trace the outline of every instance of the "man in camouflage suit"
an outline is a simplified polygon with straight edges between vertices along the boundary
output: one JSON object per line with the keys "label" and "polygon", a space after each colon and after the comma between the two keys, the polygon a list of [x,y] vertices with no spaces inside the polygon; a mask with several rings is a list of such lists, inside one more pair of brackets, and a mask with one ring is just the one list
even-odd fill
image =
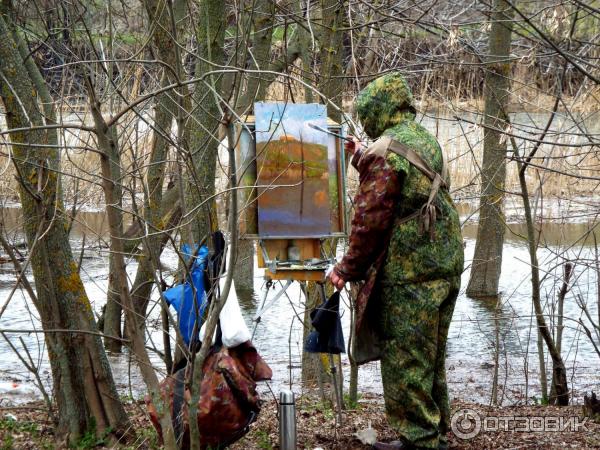
{"label": "man in camouflage suit", "polygon": [[[358,116],[368,136],[376,142],[364,150],[356,149],[351,163],[359,170],[360,186],[354,202],[355,210],[347,253],[329,277],[338,290],[348,281],[366,280],[356,301],[357,317],[356,325],[357,343],[364,355],[356,354],[360,363],[380,358],[386,411],[389,421],[399,434],[401,441],[375,444],[375,448],[384,449],[417,448],[446,448],[450,413],[445,373],[445,353],[448,331],[460,284],[460,278],[463,268],[463,246],[457,211],[448,193],[448,180],[438,175],[429,177],[406,158],[390,150],[394,141],[417,153],[435,175],[444,173],[444,162],[441,149],[436,139],[415,121],[415,111],[412,94],[404,78],[399,73],[391,73],[373,81],[359,94],[356,104]],[[432,194],[433,178],[442,186]]]}

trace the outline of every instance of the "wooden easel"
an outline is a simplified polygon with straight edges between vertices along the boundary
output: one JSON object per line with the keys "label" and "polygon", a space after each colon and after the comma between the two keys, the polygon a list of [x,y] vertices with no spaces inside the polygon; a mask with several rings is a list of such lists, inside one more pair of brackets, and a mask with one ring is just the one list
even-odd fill
{"label": "wooden easel", "polygon": [[[327,300],[325,288],[325,276],[326,266],[329,262],[325,260],[313,269],[301,264],[287,266],[287,261],[282,268],[276,266],[277,259],[271,260],[265,258],[262,254],[271,255],[287,255],[288,240],[278,239],[258,243],[263,248],[258,251],[259,267],[265,268],[265,278],[267,282],[267,288],[259,310],[259,314],[255,319],[255,326],[252,335],[253,337],[262,315],[268,307],[284,293],[293,281],[303,282],[308,281],[316,282],[322,304]],[[338,425],[342,424],[343,394],[337,378],[337,369],[332,354],[327,354],[331,379],[336,401],[337,417]],[[310,239],[299,240],[295,239],[294,243],[300,250],[301,261],[305,261],[315,255],[320,255],[320,240]],[[287,280],[286,285],[282,285],[282,289],[267,306],[266,303],[268,292],[274,280]]]}
{"label": "wooden easel", "polygon": [[[257,241],[257,255],[258,267],[265,269],[265,278],[267,282],[267,288],[255,318],[255,331],[263,313],[284,294],[286,290],[294,281],[302,282],[317,282],[322,302],[326,301],[325,280],[326,267],[334,261],[324,258],[322,248],[323,239],[345,237],[347,226],[345,195],[346,190],[345,179],[346,166],[343,142],[345,138],[340,124],[328,119],[326,131],[335,138],[334,143],[337,153],[335,172],[337,190],[332,198],[335,206],[332,210],[330,234],[322,238],[294,236],[284,237],[271,237],[261,234],[258,226],[257,171],[255,139],[255,117],[247,116],[243,121],[235,124],[237,173],[239,192],[238,197],[243,213],[239,218],[239,231],[241,239],[251,239]],[[332,355],[328,355],[338,411],[338,419],[341,424],[342,395],[336,374],[336,369]],[[267,302],[268,293],[274,281],[286,282],[281,291]],[[288,249],[292,245],[297,248],[297,256],[290,259]]]}
{"label": "wooden easel", "polygon": [[[265,239],[258,242],[257,256],[258,264],[258,268],[265,268],[265,278],[276,280],[288,280],[321,282],[325,282],[325,271],[328,261],[321,259],[321,243],[319,239]],[[300,260],[296,262],[288,262],[287,248],[293,243],[300,251]],[[314,261],[314,265],[310,265],[310,261]]]}

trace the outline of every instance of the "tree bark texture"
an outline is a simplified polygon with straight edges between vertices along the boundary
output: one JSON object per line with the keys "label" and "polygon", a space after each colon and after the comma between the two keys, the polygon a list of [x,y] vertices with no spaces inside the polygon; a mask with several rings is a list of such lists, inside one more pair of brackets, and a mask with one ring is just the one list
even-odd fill
{"label": "tree bark texture", "polygon": [[137,317],[129,291],[124,254],[122,209],[119,205],[120,199],[121,168],[120,157],[115,127],[109,127],[102,116],[100,102],[96,99],[93,86],[88,78],[88,86],[91,98],[90,106],[95,128],[95,132],[98,142],[98,147],[101,152],[100,161],[102,176],[102,186],[105,199],[107,216],[110,234],[110,246],[114,261],[115,273],[115,284],[121,298],[122,304],[125,311],[128,336],[143,379],[148,389],[153,402],[157,409],[162,428],[165,448],[172,449],[177,448],[169,409],[161,397],[159,391],[159,382],[145,347],[144,335],[139,329],[138,320],[145,320],[145,317]]}
{"label": "tree bark texture", "polygon": [[552,360],[552,389],[548,402],[561,406],[566,406],[569,402],[569,393],[566,369],[561,355],[545,318],[541,299],[540,284],[540,271],[537,256],[537,244],[536,233],[526,178],[526,170],[529,164],[521,162],[519,149],[513,136],[510,140],[515,154],[526,222],[527,232],[527,241],[530,259],[532,291],[532,298],[538,330],[544,342]]}
{"label": "tree bark texture", "polygon": [[[191,116],[186,125],[189,132],[189,149],[191,157],[191,165],[188,165],[188,178],[185,211],[191,211],[191,235],[183,238],[191,244],[195,244],[217,227],[215,202],[213,197],[215,193],[215,168],[219,143],[218,136],[218,129],[221,117],[218,95],[221,91],[221,75],[217,73],[204,78],[204,82],[197,83],[192,97],[193,109]],[[225,3],[221,0],[199,0],[200,19],[196,29],[198,59],[195,68],[195,74],[198,78],[209,72],[217,70],[224,63],[225,55],[224,51],[225,15]]]}
{"label": "tree bark texture", "polygon": [[[176,200],[172,200],[170,205],[163,205],[163,191],[165,167],[169,149],[168,138],[171,134],[172,124],[177,105],[169,91],[156,97],[154,107],[153,136],[148,168],[145,175],[144,206],[143,220],[146,229],[142,231],[143,252],[140,258],[138,267],[131,291],[131,295],[135,310],[139,317],[145,317],[155,279],[154,274],[159,266],[160,256],[168,236],[161,234],[161,230],[168,229],[179,216],[176,205]],[[174,73],[179,73],[180,62],[176,56],[174,36],[177,30],[173,30],[175,21],[171,17],[166,0],[146,0],[144,4],[153,28],[152,40],[153,50],[170,69],[164,69],[161,85],[165,86],[176,81]],[[145,322],[139,320],[138,324],[143,330]]]}
{"label": "tree bark texture", "polygon": [[327,106],[328,117],[339,123],[341,120],[341,111],[344,78],[343,77],[344,70],[343,63],[343,32],[339,30],[344,26],[345,12],[344,2],[337,0],[321,0],[322,16],[322,31],[320,37],[321,64],[319,80],[318,84],[320,92],[324,94],[326,99],[339,107],[339,110],[328,105]]}
{"label": "tree bark texture", "polygon": [[497,297],[502,261],[502,256],[505,228],[505,220],[503,208],[506,171],[506,140],[503,136],[503,132],[509,124],[505,113],[510,94],[510,74],[511,66],[508,60],[510,55],[513,11],[505,0],[494,0],[494,8],[491,15],[492,24],[489,36],[489,54],[486,67],[484,95],[485,99],[483,160],[481,170],[481,189],[478,232],[470,277],[466,292],[470,297]]}
{"label": "tree bark texture", "polygon": [[[271,55],[271,47],[273,31],[273,26],[275,14],[275,2],[267,0],[255,0],[253,4],[252,17],[251,21],[253,30],[252,47],[252,63],[251,68],[255,70],[268,70],[270,65]],[[248,77],[245,91],[240,104],[240,110],[244,111],[256,101],[263,101],[268,84],[272,81],[272,75],[254,74],[250,74]]]}
{"label": "tree bark texture", "polygon": [[123,312],[119,293],[115,283],[116,269],[113,253],[109,254],[109,280],[107,292],[107,298],[103,321],[104,343],[106,350],[115,353],[120,353],[122,348],[122,333],[121,328],[122,322],[121,318]]}
{"label": "tree bark texture", "polygon": [[[91,307],[70,248],[67,231],[68,226],[60,192],[60,180],[56,169],[59,163],[57,131],[38,129],[10,133],[13,150],[13,161],[19,177],[19,194],[22,206],[25,232],[30,252],[37,297],[36,306],[44,329],[59,329],[80,330],[84,333],[46,333],[45,338],[53,379],[53,390],[58,409],[57,432],[70,443],[74,443],[95,424],[97,432],[102,433],[109,427],[117,434],[128,427],[128,419],[118,397],[108,362],[99,336],[89,332],[97,331]],[[7,12],[3,3],[0,21],[0,95],[6,111],[7,125],[11,128],[24,128],[44,125],[53,120],[53,115],[45,117],[52,107],[48,102],[50,96],[35,64],[23,58],[19,49],[26,47],[20,36],[11,31],[5,20]],[[48,147],[28,148],[29,143]]]}
{"label": "tree bark texture", "polygon": [[[264,0],[258,0],[253,3],[251,23],[253,32],[251,53],[252,53],[253,70],[268,70],[270,65],[271,47],[275,9],[275,2]],[[254,289],[254,240],[243,239],[238,242],[237,259],[234,274],[234,280],[237,288],[249,290]],[[242,113],[251,109],[255,101],[264,101],[267,86],[272,80],[272,75],[250,74],[247,79],[246,88],[237,110]],[[244,215],[244,210],[239,212]]]}

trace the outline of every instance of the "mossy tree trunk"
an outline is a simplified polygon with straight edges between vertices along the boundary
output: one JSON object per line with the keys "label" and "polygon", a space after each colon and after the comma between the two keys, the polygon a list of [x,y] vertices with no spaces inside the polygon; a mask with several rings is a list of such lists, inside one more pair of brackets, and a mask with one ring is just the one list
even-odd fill
{"label": "mossy tree trunk", "polygon": [[489,53],[486,64],[485,86],[484,139],[483,160],[481,170],[481,189],[478,232],[470,277],[466,293],[472,297],[497,297],[501,271],[505,226],[504,207],[504,193],[506,173],[506,153],[507,147],[504,132],[508,126],[508,119],[505,114],[510,96],[510,81],[511,65],[509,61],[514,12],[506,0],[495,0],[491,16],[491,27],[489,37]]}
{"label": "mossy tree trunk", "polygon": [[[251,70],[268,70],[270,65],[271,47],[273,31],[273,25],[275,14],[275,2],[267,0],[258,0],[251,2],[252,8],[251,14],[252,44]],[[242,239],[238,242],[237,251],[237,261],[234,273],[234,280],[237,288],[251,290],[254,286],[254,240]],[[236,109],[241,113],[250,111],[254,102],[264,101],[266,90],[273,77],[265,74],[250,74],[247,78],[246,87]],[[244,214],[243,209],[239,213]],[[251,194],[249,198],[255,197]],[[243,29],[241,34],[245,34]]]}
{"label": "mossy tree trunk", "polygon": [[[219,143],[218,132],[221,116],[220,99],[222,74],[215,73],[204,77],[202,81],[196,84],[192,97],[193,110],[186,125],[189,135],[189,143],[190,161],[188,161],[188,176],[185,211],[190,211],[191,226],[189,232],[184,234],[184,240],[193,245],[217,227],[216,206],[214,199],[215,189],[215,168]],[[209,72],[217,71],[225,62],[224,37],[226,24],[225,17],[225,3],[221,0],[198,0],[200,19],[196,28],[197,51],[198,57],[195,67],[195,75],[200,78]]]}
{"label": "mossy tree trunk", "polygon": [[49,92],[20,35],[11,28],[10,13],[5,2],[1,4],[0,29],[0,94],[6,113],[8,129],[25,129],[36,126],[32,130],[11,132],[10,137],[13,148],[13,161],[19,177],[19,194],[25,219],[24,228],[31,256],[31,261],[37,296],[36,305],[44,330],[74,330],[70,332],[48,332],[44,334],[52,373],[54,397],[58,408],[57,434],[72,444],[94,427],[100,435],[109,429],[118,435],[128,427],[128,419],[118,397],[108,362],[97,329],[92,310],[71,251],[67,232],[68,224],[60,192],[58,136],[55,129],[43,127],[55,121]]}

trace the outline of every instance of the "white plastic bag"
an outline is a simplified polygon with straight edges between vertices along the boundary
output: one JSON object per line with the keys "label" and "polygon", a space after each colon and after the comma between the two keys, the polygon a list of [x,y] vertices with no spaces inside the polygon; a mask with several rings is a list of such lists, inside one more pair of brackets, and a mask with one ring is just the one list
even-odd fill
{"label": "white plastic bag", "polygon": [[[230,289],[224,306],[219,316],[221,325],[222,337],[222,343],[227,348],[235,347],[251,339],[251,335],[242,315],[238,300],[234,282],[232,279]],[[201,326],[200,335],[200,341],[204,339],[206,322]],[[226,277],[222,277],[219,281],[221,292],[223,289]],[[215,336],[212,338],[214,343]]]}

